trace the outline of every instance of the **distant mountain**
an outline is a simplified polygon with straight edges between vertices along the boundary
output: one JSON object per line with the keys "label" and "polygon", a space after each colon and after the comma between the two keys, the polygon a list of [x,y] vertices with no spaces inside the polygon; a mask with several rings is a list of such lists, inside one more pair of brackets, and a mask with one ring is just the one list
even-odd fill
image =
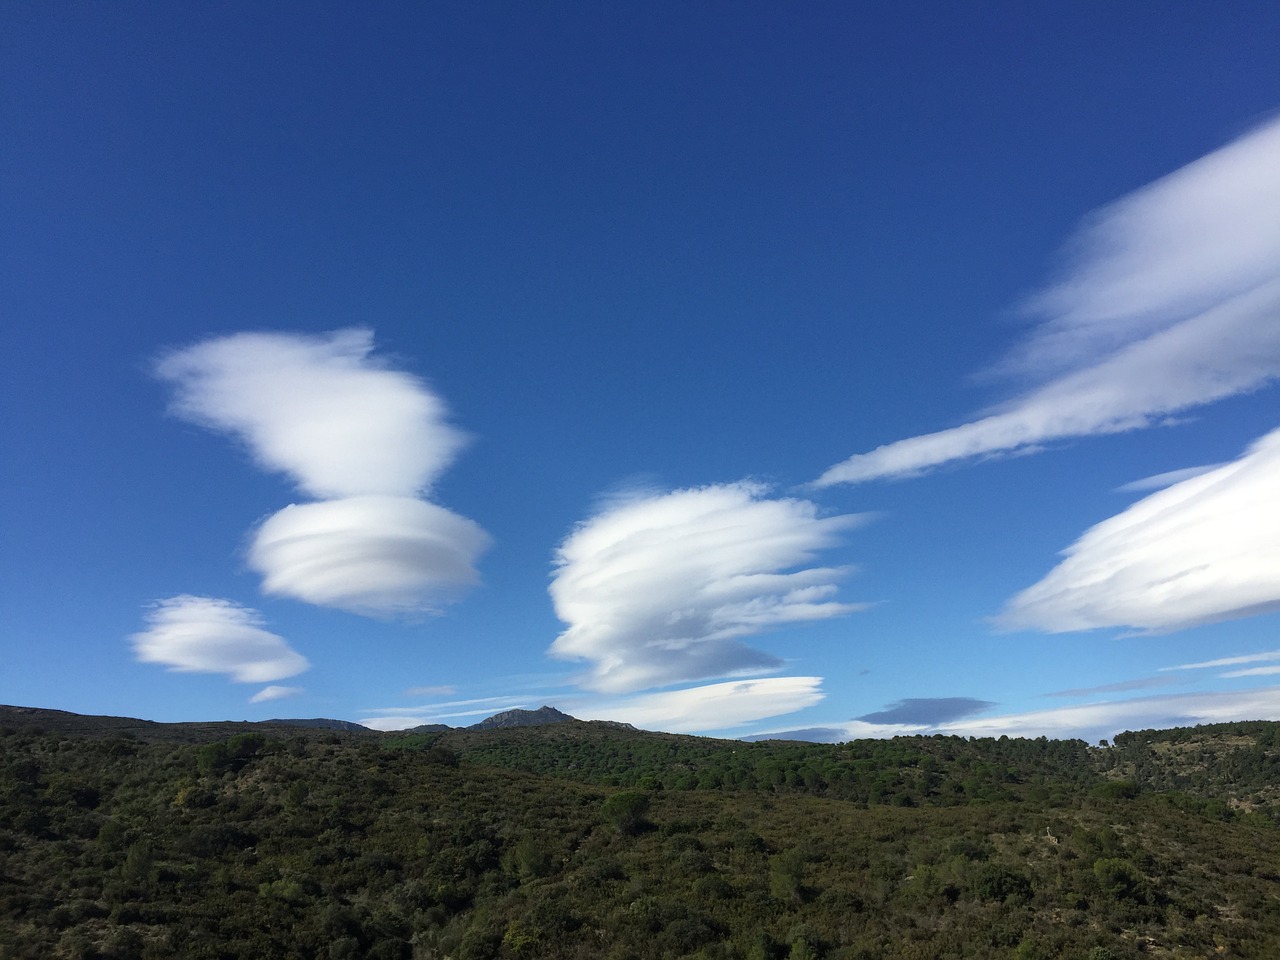
{"label": "distant mountain", "polygon": [[443,733],[455,729],[445,724],[437,724],[425,724],[402,730],[395,732],[398,734],[414,734],[437,733]]}
{"label": "distant mountain", "polygon": [[371,729],[355,722],[323,718],[314,718],[312,719],[273,719],[261,722],[266,725],[279,725],[321,729],[353,731],[366,731]]}
{"label": "distant mountain", "polygon": [[519,727],[541,726],[575,721],[576,718],[545,705],[534,711],[518,709],[501,712],[467,728],[471,730],[484,730]]}

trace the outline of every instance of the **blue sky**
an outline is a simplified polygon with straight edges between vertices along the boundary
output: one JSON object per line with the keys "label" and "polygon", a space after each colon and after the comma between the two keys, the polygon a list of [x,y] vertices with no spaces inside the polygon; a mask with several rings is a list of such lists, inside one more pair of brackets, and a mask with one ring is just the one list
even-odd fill
{"label": "blue sky", "polygon": [[0,150],[0,308],[4,315],[0,702],[167,720],[330,716],[388,729],[429,722],[462,725],[503,709],[544,705],[652,729],[744,736],[793,731],[833,740],[908,732],[1107,737],[1122,729],[1280,716],[1280,69],[1275,6],[954,4],[17,4],[0,10],[4,101]]}

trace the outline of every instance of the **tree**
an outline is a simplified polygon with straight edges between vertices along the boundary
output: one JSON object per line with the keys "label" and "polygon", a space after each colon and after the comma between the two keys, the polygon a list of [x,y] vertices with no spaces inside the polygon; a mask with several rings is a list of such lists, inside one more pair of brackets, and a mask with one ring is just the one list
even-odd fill
{"label": "tree", "polygon": [[641,832],[648,824],[645,815],[649,809],[650,797],[643,793],[629,791],[615,794],[605,800],[601,808],[602,815],[617,827],[620,832],[631,835]]}

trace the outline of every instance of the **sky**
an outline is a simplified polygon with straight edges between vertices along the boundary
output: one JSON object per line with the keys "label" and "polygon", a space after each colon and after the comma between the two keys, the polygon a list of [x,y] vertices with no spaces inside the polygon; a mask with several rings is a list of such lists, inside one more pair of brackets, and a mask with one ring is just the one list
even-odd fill
{"label": "sky", "polygon": [[432,722],[463,726],[505,709],[541,707],[670,732],[837,741],[902,734],[1109,738],[1122,730],[1280,717],[1280,68],[1276,4],[768,3],[14,3],[0,14],[0,702],[163,721],[332,717],[390,731]]}

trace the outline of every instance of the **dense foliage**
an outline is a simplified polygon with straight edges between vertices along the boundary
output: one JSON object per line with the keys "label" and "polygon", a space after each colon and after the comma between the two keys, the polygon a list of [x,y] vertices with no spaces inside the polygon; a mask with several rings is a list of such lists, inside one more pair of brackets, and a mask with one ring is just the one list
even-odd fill
{"label": "dense foliage", "polygon": [[1076,742],[921,738],[829,745],[713,741],[577,723],[519,730],[382,736],[293,730],[210,730],[207,738],[120,735],[14,726],[0,731],[0,958],[635,958],[1079,958],[1280,956],[1280,830],[1270,814],[1277,726],[1268,724],[1127,735],[1102,751]]}

